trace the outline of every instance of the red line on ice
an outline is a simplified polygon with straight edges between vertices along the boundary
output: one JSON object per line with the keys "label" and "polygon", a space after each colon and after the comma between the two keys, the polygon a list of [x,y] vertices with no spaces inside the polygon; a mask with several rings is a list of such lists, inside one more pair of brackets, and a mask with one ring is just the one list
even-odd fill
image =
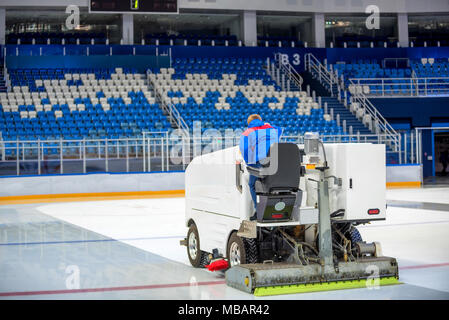
{"label": "red line on ice", "polygon": [[438,267],[449,266],[449,263],[438,263],[440,264],[435,264],[417,265],[407,266],[399,267],[400,270],[411,269],[422,269],[427,268]]}
{"label": "red line on ice", "polygon": [[198,285],[198,286],[213,285],[225,284],[224,279],[219,281],[211,281],[192,283],[184,283],[162,284],[135,286],[110,287],[102,288],[71,289],[61,290],[34,291],[16,292],[0,292],[0,297],[17,296],[44,295],[59,294],[81,293],[104,292],[115,291],[138,290],[158,289],[165,288],[186,287]]}
{"label": "red line on ice", "polygon": [[[87,293],[98,292],[125,291],[130,290],[141,290],[160,289],[167,288],[186,287],[198,285],[199,286],[214,285],[218,285],[225,284],[225,280],[218,280],[216,281],[209,281],[194,283],[184,283],[162,284],[135,286],[110,287],[100,288],[73,289],[59,290],[36,291],[14,292],[0,292],[0,297],[19,296],[44,295],[59,294]],[[449,263],[441,263],[437,264],[431,264],[408,266],[400,267],[399,270],[414,269],[423,269],[428,268],[449,266]]]}

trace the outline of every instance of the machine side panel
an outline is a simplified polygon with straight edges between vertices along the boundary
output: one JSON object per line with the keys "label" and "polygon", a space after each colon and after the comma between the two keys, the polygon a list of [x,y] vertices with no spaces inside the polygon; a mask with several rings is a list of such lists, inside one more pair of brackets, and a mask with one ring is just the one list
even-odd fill
{"label": "machine side panel", "polygon": [[347,203],[345,219],[349,220],[380,219],[386,217],[386,168],[385,145],[381,144],[349,144],[346,148],[346,163],[348,176],[347,177]]}
{"label": "machine side panel", "polygon": [[365,220],[384,219],[386,212],[386,175],[385,152],[385,146],[381,144],[372,144],[358,143],[356,144],[346,143],[344,144],[330,144],[326,145],[326,150],[329,166],[328,175],[333,175],[342,179],[342,186],[338,187],[330,179],[330,206],[331,212],[341,209],[345,209],[345,214],[342,220]]}
{"label": "machine side panel", "polygon": [[185,176],[186,204],[186,221],[193,219],[198,228],[201,250],[209,252],[213,249],[217,248],[221,254],[225,255],[227,238],[232,230],[238,230],[241,221],[240,216],[241,207],[240,206],[242,195],[236,186],[236,179],[235,164],[238,148],[234,147],[210,153],[194,158],[187,168]]}
{"label": "machine side panel", "polygon": [[228,216],[224,216],[212,213],[211,212],[192,209],[191,214],[192,219],[194,220],[197,226],[200,240],[200,250],[211,253],[213,249],[218,249],[219,253],[224,256],[226,255],[226,247],[228,238],[231,231],[239,229],[241,222],[239,218]]}

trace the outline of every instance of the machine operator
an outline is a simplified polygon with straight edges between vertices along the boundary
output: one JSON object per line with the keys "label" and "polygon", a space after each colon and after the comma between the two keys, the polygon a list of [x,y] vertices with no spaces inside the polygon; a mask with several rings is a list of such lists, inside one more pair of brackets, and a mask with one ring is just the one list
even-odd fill
{"label": "machine operator", "polygon": [[[282,133],[282,129],[263,122],[261,116],[257,114],[251,114],[247,120],[248,128],[245,130],[240,138],[239,148],[245,162],[249,166],[257,168],[261,166],[261,161],[267,158],[268,152],[272,144],[279,142],[279,139]],[[249,220],[256,220],[257,218],[256,214],[257,202],[255,187],[255,183],[258,179],[256,176],[250,175],[249,180],[249,187],[254,206],[255,213]]]}

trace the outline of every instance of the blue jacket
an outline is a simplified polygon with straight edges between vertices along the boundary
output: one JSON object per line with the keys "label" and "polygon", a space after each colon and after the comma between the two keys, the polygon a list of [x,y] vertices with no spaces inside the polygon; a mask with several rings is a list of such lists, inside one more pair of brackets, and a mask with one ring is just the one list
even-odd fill
{"label": "blue jacket", "polygon": [[256,119],[249,123],[248,129],[244,132],[240,138],[240,143],[239,145],[240,151],[246,163],[250,165],[255,165],[259,164],[259,161],[267,157],[268,152],[272,144],[278,142],[282,133],[282,129],[271,125],[260,120]]}

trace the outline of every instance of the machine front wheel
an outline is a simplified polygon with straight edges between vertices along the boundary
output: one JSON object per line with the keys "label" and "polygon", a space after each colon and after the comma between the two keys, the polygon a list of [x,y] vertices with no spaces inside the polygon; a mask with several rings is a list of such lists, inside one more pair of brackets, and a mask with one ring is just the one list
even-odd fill
{"label": "machine front wheel", "polygon": [[229,263],[230,267],[241,264],[257,263],[258,258],[257,257],[257,250],[256,243],[255,239],[248,239],[239,237],[236,233],[233,233],[229,239],[227,249],[227,256]]}
{"label": "machine front wheel", "polygon": [[187,252],[189,260],[192,266],[198,268],[203,268],[208,262],[208,254],[205,252],[200,250],[200,241],[198,231],[196,225],[192,224],[189,228],[187,235]]}

